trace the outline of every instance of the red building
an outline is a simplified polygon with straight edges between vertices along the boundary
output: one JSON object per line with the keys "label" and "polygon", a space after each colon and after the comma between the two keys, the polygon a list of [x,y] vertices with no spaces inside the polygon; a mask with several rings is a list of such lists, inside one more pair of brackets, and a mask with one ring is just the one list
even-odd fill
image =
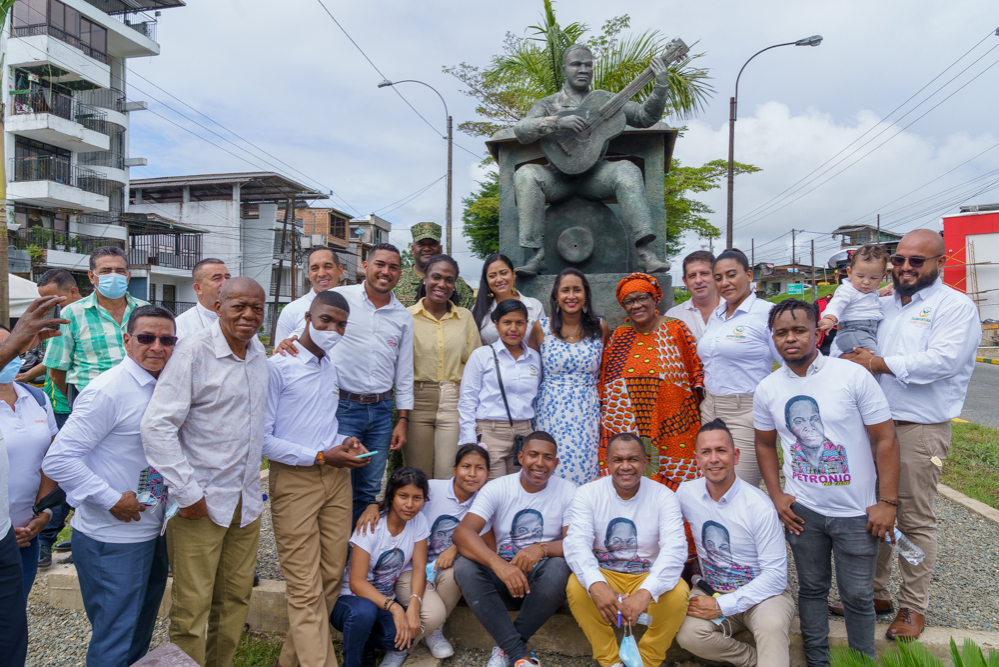
{"label": "red building", "polygon": [[944,272],[944,283],[967,294],[976,291],[974,283],[977,281],[977,294],[968,294],[977,301],[982,319],[999,319],[999,204],[962,206],[959,213],[943,217],[943,234],[947,256]]}

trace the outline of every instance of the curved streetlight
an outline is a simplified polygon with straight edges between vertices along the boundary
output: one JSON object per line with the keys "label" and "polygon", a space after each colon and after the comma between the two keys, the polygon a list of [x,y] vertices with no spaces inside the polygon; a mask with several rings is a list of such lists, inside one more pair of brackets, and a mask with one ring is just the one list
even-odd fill
{"label": "curved streetlight", "polygon": [[737,105],[739,80],[744,69],[755,57],[766,51],[783,46],[818,46],[823,40],[822,36],[815,35],[797,41],[773,45],[759,51],[749,58],[739,71],[736,81],[734,96],[730,98],[730,120],[728,165],[727,204],[727,224],[726,228],[727,236],[726,248],[731,248],[733,244],[733,209],[734,187],[734,140],[735,124],[737,117]]}
{"label": "curved streetlight", "polygon": [[451,255],[452,251],[452,150],[453,146],[452,127],[452,118],[449,113],[446,102],[441,94],[435,88],[424,82],[416,80],[409,80],[391,81],[386,79],[378,84],[378,88],[390,87],[402,83],[416,83],[427,87],[437,94],[443,104],[446,116],[447,134],[445,138],[448,146],[447,155],[447,167],[446,188],[447,192],[446,203],[446,245],[445,252]]}

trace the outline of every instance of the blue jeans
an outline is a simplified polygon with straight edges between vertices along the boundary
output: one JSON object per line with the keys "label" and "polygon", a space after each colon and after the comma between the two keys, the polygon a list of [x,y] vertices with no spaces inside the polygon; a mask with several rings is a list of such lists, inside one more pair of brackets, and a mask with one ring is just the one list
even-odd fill
{"label": "blue jeans", "polygon": [[46,526],[39,534],[40,545],[50,548],[56,543],[59,534],[65,526],[68,515],[73,508],[65,502],[52,508],[53,514]]}
{"label": "blue jeans", "polygon": [[28,547],[19,548],[22,562],[22,576],[24,596],[26,602],[37,573],[40,544],[38,535],[29,542]]}
{"label": "blue jeans", "polygon": [[101,543],[76,530],[73,539],[74,564],[77,570],[86,613],[93,627],[92,637],[87,653],[87,667],[127,667],[142,658],[148,650],[158,609],[163,595],[167,579],[167,560],[166,539],[162,536],[145,542],[133,543]]}
{"label": "blue jeans", "polygon": [[0,541],[0,665],[16,667],[23,667],[27,654],[28,634],[21,562],[14,531],[12,527]]}
{"label": "blue jeans", "polygon": [[361,514],[369,504],[375,503],[381,488],[381,481],[385,470],[387,455],[391,442],[392,428],[393,399],[389,398],[380,402],[366,405],[346,400],[340,398],[337,413],[339,433],[348,436],[357,437],[368,450],[380,452],[370,458],[370,463],[366,466],[351,470],[351,479],[353,491],[353,516],[351,526],[355,526]]}
{"label": "blue jeans", "polygon": [[343,667],[360,667],[365,646],[370,643],[374,648],[380,648],[387,651],[398,651],[394,644],[396,631],[392,614],[379,608],[375,603],[368,599],[352,595],[339,595],[330,617],[330,623],[343,634]]}
{"label": "blue jeans", "polygon": [[799,579],[798,608],[806,661],[809,667],[829,664],[828,592],[831,586],[832,568],[830,557],[834,557],[839,594],[845,608],[845,620],[849,647],[875,658],[875,621],[873,581],[880,541],[866,530],[867,518],[862,516],[840,518],[821,515],[806,508],[799,503],[794,503],[791,510],[806,522],[799,536],[784,531],[795,561]]}

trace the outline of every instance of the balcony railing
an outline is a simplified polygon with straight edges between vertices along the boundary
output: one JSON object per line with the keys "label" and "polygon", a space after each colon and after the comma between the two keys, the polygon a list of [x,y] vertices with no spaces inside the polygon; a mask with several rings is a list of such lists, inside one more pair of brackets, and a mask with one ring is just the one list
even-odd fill
{"label": "balcony railing", "polygon": [[151,305],[159,306],[165,308],[170,311],[176,316],[177,316],[196,306],[196,302],[169,301],[161,300],[151,300]]}
{"label": "balcony railing", "polygon": [[175,235],[161,234],[131,235],[129,241],[129,265],[142,265],[157,266],[176,269],[191,270],[202,259],[201,242],[201,234],[188,233]]}
{"label": "balcony railing", "polygon": [[77,158],[78,164],[86,166],[100,166],[120,169],[124,169],[124,157],[119,153],[112,151],[96,151],[94,152],[77,153]]}
{"label": "balcony railing", "polygon": [[19,93],[12,96],[12,113],[16,115],[49,113],[73,121],[73,98],[69,95],[43,87],[36,87],[24,93]]}
{"label": "balcony railing", "polygon": [[121,91],[115,88],[99,88],[94,90],[78,91],[73,95],[75,99],[84,104],[94,107],[113,110],[119,112],[124,112],[125,108],[125,94]]}
{"label": "balcony railing", "polygon": [[12,27],[14,37],[26,37],[40,35],[47,35],[55,38],[79,49],[88,56],[106,65],[108,61],[107,54],[97,50],[86,44],[76,37],[54,26],[46,24],[35,24],[35,25]]}
{"label": "balcony railing", "polygon": [[102,133],[110,137],[118,126],[107,121],[107,113],[95,107],[77,101],[74,110],[74,120],[88,129]]}
{"label": "balcony railing", "polygon": [[89,254],[94,248],[104,246],[112,246],[124,249],[125,244],[124,240],[101,237],[97,237],[42,227],[31,227],[8,232],[8,240],[10,245],[18,249],[27,251],[31,256],[33,265],[42,263],[44,250],[53,250],[75,252],[85,255]]}
{"label": "balcony railing", "polygon": [[55,156],[46,156],[42,157],[15,157],[10,159],[9,168],[12,180],[16,182],[45,181],[51,181],[79,188],[88,192],[105,196],[109,196],[110,189],[105,175],[86,169],[71,164],[68,159]]}
{"label": "balcony railing", "polygon": [[157,21],[146,17],[132,16],[126,15],[123,17],[115,16],[115,18],[124,19],[123,22],[129,27],[155,42],[157,30]]}

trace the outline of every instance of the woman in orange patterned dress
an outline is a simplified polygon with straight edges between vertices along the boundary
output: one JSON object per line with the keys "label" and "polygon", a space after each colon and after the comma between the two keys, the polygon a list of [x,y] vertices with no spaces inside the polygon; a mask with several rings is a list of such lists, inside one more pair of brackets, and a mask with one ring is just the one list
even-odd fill
{"label": "woman in orange patterned dress", "polygon": [[694,443],[700,426],[699,403],[702,395],[703,375],[702,364],[696,353],[696,341],[686,325],[679,320],[660,315],[655,311],[662,299],[662,291],[657,280],[648,274],[632,273],[618,284],[616,296],[629,317],[625,324],[614,331],[604,351],[599,382],[602,404],[599,455],[600,474],[606,474],[606,448],[612,437],[625,431],[640,436],[649,458],[644,475],[676,490],[681,482],[700,476],[694,456]]}

